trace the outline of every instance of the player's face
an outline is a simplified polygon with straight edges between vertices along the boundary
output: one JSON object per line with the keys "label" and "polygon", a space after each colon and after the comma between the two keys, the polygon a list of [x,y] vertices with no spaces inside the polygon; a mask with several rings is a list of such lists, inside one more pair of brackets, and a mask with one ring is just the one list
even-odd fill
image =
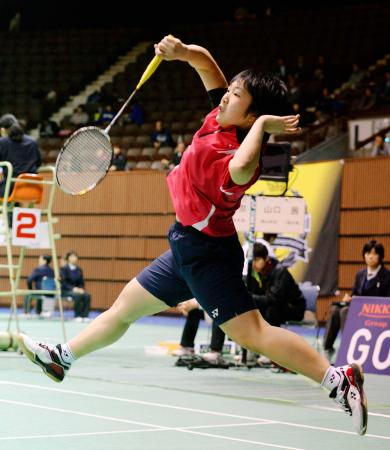
{"label": "player's face", "polygon": [[252,113],[246,113],[252,101],[252,97],[240,80],[235,80],[228,88],[219,105],[219,111],[216,118],[221,127],[225,128],[231,126],[235,126],[244,129],[249,129],[253,124],[256,118]]}

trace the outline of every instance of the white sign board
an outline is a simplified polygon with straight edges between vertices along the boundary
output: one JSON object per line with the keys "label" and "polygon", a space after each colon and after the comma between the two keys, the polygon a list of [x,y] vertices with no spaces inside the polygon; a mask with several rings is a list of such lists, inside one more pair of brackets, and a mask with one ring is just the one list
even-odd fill
{"label": "white sign board", "polygon": [[51,247],[49,239],[48,222],[40,222],[39,233],[38,241],[35,243],[28,246],[31,248],[51,249]]}
{"label": "white sign board", "polygon": [[15,207],[13,210],[12,237],[12,245],[17,246],[25,246],[27,247],[38,243],[40,238],[40,227],[41,211],[40,209],[26,208],[19,208]]}
{"label": "white sign board", "polygon": [[233,217],[233,221],[236,229],[239,232],[248,232],[250,224],[250,210],[251,196],[244,195],[242,199],[240,208],[236,212]]}
{"label": "white sign board", "polygon": [[295,233],[299,234],[305,232],[305,201],[303,198],[295,197],[278,197],[258,196],[256,199],[256,221],[255,230],[258,231],[268,233]]}

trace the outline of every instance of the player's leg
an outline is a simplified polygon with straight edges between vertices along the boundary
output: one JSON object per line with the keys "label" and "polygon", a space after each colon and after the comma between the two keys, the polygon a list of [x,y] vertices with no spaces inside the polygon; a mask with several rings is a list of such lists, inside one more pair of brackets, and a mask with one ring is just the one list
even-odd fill
{"label": "player's leg", "polygon": [[228,238],[210,239],[191,229],[178,224],[170,232],[170,244],[176,260],[179,264],[182,275],[193,294],[203,308],[222,328],[232,339],[244,347],[267,356],[281,365],[307,376],[320,383],[346,412],[353,416],[357,433],[364,434],[367,426],[367,411],[366,400],[363,388],[363,377],[359,368],[353,365],[338,368],[334,368],[301,337],[284,329],[270,326],[260,315],[242,280],[243,254],[238,240],[233,236]]}
{"label": "player's leg", "polygon": [[126,332],[131,324],[139,318],[145,316],[155,314],[170,308],[167,304],[158,299],[141,286],[135,278],[127,284],[111,307],[106,311],[101,314],[76,336],[68,342],[68,344],[74,356],[78,358],[115,342]]}
{"label": "player's leg", "polygon": [[300,373],[320,383],[330,364],[317,352],[300,336],[283,328],[271,326],[264,320],[258,310],[252,310],[233,318],[221,325],[222,330],[233,340],[249,350],[266,356],[279,364],[292,370]]}
{"label": "player's leg", "polygon": [[324,388],[330,392],[330,397],[348,414],[352,416],[356,431],[360,434],[365,434],[367,427],[367,401],[363,387],[363,375],[360,367],[354,364],[336,368],[332,366],[302,338],[296,334],[282,328],[270,326],[261,316],[257,310],[250,310],[223,323],[221,327],[232,339],[244,347],[258,353],[264,354],[281,365],[306,376],[320,383]]}
{"label": "player's leg", "polygon": [[101,314],[76,336],[65,344],[54,346],[33,340],[25,335],[19,335],[19,341],[20,347],[25,355],[33,362],[40,366],[46,374],[55,381],[61,382],[74,361],[82,356],[111,344],[120,338],[134,321],[143,316],[154,314],[166,310],[170,306],[155,297],[139,284],[138,280],[134,279],[128,283],[110,309]]}
{"label": "player's leg", "polygon": [[111,344],[120,338],[127,330],[132,322],[143,316],[157,313],[193,297],[186,284],[181,278],[171,252],[167,251],[146,268],[134,279],[128,283],[110,309],[99,316],[75,337],[65,344],[54,346],[35,341],[24,335],[20,335],[19,343],[22,350],[29,359],[40,366],[49,377],[58,382],[62,380],[73,362],[78,358],[91,352]]}

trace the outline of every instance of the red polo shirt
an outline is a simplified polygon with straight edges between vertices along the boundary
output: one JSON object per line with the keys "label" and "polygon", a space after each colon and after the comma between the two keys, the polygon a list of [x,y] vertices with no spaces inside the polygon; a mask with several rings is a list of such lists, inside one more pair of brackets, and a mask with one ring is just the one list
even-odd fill
{"label": "red polo shirt", "polygon": [[246,185],[238,185],[234,183],[229,174],[229,164],[240,144],[237,139],[236,127],[222,129],[216,121],[217,107],[209,113],[200,129],[196,132],[191,143],[184,153],[180,163],[170,174],[167,179],[170,192],[176,213],[180,222],[185,226],[191,226],[208,235],[216,237],[223,237],[232,235],[236,232],[232,218],[235,212],[239,208],[241,199],[245,192],[258,178],[260,170],[258,167],[252,179]]}

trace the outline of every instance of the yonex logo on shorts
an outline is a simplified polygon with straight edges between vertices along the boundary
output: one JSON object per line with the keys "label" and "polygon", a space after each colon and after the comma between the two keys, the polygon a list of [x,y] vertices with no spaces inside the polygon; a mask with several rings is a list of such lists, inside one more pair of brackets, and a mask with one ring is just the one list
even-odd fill
{"label": "yonex logo on shorts", "polygon": [[217,308],[213,310],[212,313],[212,317],[214,318],[218,317],[219,314],[218,309],[219,308]]}

